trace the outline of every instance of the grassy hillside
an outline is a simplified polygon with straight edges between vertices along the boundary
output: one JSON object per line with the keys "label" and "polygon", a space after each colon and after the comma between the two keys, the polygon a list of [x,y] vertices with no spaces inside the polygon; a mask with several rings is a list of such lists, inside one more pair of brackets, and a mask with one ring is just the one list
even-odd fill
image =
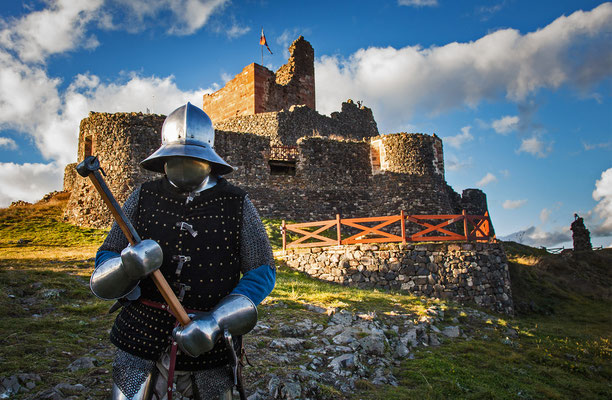
{"label": "grassy hillside", "polygon": [[[397,378],[397,383],[378,385],[367,379],[357,380],[355,391],[341,391],[329,384],[320,383],[314,398],[329,399],[539,399],[612,398],[611,330],[612,326],[612,249],[568,257],[546,254],[540,250],[508,243],[514,299],[518,313],[515,317],[494,314],[473,306],[416,297],[394,292],[353,289],[314,280],[280,265],[276,288],[260,307],[260,328],[248,339],[251,361],[256,366],[245,369],[249,390],[267,390],[271,376],[287,377],[309,368],[315,345],[304,345],[288,354],[274,346],[275,340],[286,337],[292,328],[307,320],[324,327],[329,317],[316,309],[344,310],[374,318],[389,328],[385,333],[391,342],[395,334],[392,327],[398,326],[401,334],[403,321],[417,321],[430,318],[440,330],[451,325],[460,327],[462,335],[454,339],[440,337],[440,346],[421,345],[410,350],[410,356],[393,359],[386,368]],[[108,340],[108,333],[115,316],[105,313],[111,303],[97,299],[89,292],[88,283],[93,264],[91,259],[104,236],[102,231],[80,229],[61,222],[61,210],[66,200],[58,199],[49,203],[0,210],[0,379],[27,373],[40,376],[40,381],[32,378],[29,391],[13,395],[10,399],[45,398],[56,385],[68,383],[75,398],[107,398],[113,349]],[[273,222],[267,224],[274,244],[279,245],[278,227]],[[73,362],[90,356],[95,364],[79,369]],[[322,335],[317,330],[312,339]]]}

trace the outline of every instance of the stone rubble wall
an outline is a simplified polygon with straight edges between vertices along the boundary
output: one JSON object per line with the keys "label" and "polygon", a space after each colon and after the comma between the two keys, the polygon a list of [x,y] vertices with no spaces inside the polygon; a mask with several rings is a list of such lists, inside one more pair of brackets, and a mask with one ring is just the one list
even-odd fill
{"label": "stone rubble wall", "polygon": [[223,131],[254,134],[269,137],[273,145],[288,145],[295,146],[300,138],[313,136],[332,137],[361,140],[373,137],[378,137],[379,133],[372,112],[369,108],[357,105],[350,100],[343,103],[341,112],[332,113],[331,117],[325,116],[306,106],[292,106],[287,109],[276,112],[270,112],[251,115],[244,115],[224,120],[214,124],[216,130]]}
{"label": "stone rubble wall", "polygon": [[430,176],[439,175],[444,176],[444,171],[440,138],[436,136],[415,133],[411,134],[403,133],[382,135],[379,137],[383,143],[384,163],[388,172],[403,173],[426,176]]}
{"label": "stone rubble wall", "polygon": [[80,176],[78,174],[76,170],[77,163],[71,163],[66,166],[64,170],[63,191],[72,192],[73,189],[77,180]]}
{"label": "stone rubble wall", "polygon": [[315,278],[361,288],[376,288],[407,291],[416,295],[453,300],[460,302],[473,302],[480,306],[499,312],[514,314],[507,258],[501,243],[450,243],[397,244],[367,244],[318,248],[288,249],[283,257],[290,268],[306,273]]}
{"label": "stone rubble wall", "polygon": [[[268,136],[217,129],[215,143],[216,152],[237,170],[226,176],[230,182],[245,189],[263,217],[302,222],[333,219],[337,213],[347,218],[354,217],[396,215],[402,210],[409,214],[460,214],[465,202],[444,180],[434,167],[435,154],[432,149],[438,138],[426,135],[405,133],[381,136],[391,151],[387,152],[390,168],[401,172],[386,171],[373,175],[370,154],[370,141],[316,136],[302,137],[296,141],[299,155],[294,175],[272,175],[268,161],[273,140]],[[81,123],[80,141],[89,134],[93,139],[93,152],[99,156],[109,186],[121,205],[136,186],[156,175],[143,170],[137,165],[160,146],[160,132],[164,116],[119,113],[115,114],[93,113]],[[72,185],[74,194],[66,212],[66,219],[81,226],[110,227],[111,218],[89,181],[77,175]],[[423,229],[415,224],[407,224],[409,234]],[[271,112],[253,117],[270,122]],[[411,161],[403,162],[402,150]],[[299,109],[311,111],[304,106]]]}
{"label": "stone rubble wall", "polygon": [[[99,113],[91,112],[88,117],[82,120],[80,125],[78,162],[82,162],[84,155],[84,141],[86,137],[92,137],[92,154],[98,156],[102,168],[106,174],[105,179],[106,183],[119,204],[123,204],[131,192],[142,183],[159,175],[139,168],[139,162],[148,156],[160,146],[161,128],[165,117],[161,115],[137,113]],[[112,217],[106,206],[88,178],[83,178],[77,174],[72,187],[72,193],[64,214],[64,218],[75,225],[99,228],[109,228],[112,222]]]}
{"label": "stone rubble wall", "polygon": [[[237,170],[226,177],[230,182],[245,189],[262,216],[303,222],[332,219],[339,213],[344,217],[354,217],[396,215],[402,210],[409,214],[444,214],[461,213],[460,196],[447,185],[439,174],[431,174],[432,168],[424,170],[417,169],[415,174],[387,172],[373,175],[370,160],[370,145],[368,141],[345,140],[322,137],[305,137],[298,140],[299,157],[294,176],[280,175],[271,175],[267,157],[270,147],[270,140],[261,136],[217,130],[216,151]],[[422,229],[418,226],[407,225],[407,229],[410,234]],[[430,146],[415,146],[413,153],[422,148],[432,154]],[[400,137],[411,138],[407,133]]]}
{"label": "stone rubble wall", "polygon": [[573,243],[573,247],[574,251],[592,251],[592,246],[590,238],[590,234],[589,230],[585,226],[583,218],[576,216],[575,220],[572,223],[570,229],[572,232]]}

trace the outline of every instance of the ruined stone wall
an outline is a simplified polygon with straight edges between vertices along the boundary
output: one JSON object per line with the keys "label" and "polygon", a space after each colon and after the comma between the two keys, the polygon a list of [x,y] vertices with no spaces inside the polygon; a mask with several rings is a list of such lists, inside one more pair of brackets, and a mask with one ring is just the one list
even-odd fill
{"label": "ruined stone wall", "polygon": [[64,170],[63,191],[72,192],[74,186],[79,175],[77,174],[76,169],[77,163],[71,163],[66,166]]}
{"label": "ruined stone wall", "polygon": [[[263,135],[216,129],[215,150],[236,170],[227,176],[229,181],[245,189],[262,216],[296,221],[310,221],[330,219],[339,214],[346,218],[372,216],[397,215],[402,209],[408,214],[459,214],[471,197],[463,199],[444,181],[444,177],[434,165],[435,156],[433,144],[439,139],[423,134],[398,134],[374,137],[385,142],[384,148],[388,148],[389,169],[403,172],[385,170],[373,175],[371,160],[371,144],[369,140],[343,139],[339,137],[309,136],[296,140],[299,155],[292,175],[272,175],[269,159],[275,136]],[[93,113],[81,123],[80,141],[87,137],[92,137],[92,145],[107,175],[106,181],[121,204],[136,186],[156,175],[139,168],[139,162],[159,147],[164,116],[120,113],[116,114]],[[109,227],[112,219],[89,181],[77,176],[65,218],[81,226]],[[319,114],[305,107],[298,107],[292,111],[259,114],[243,121],[257,121],[272,133],[279,114],[296,115],[295,127],[304,116]],[[419,225],[408,224],[406,228],[409,234],[422,229]],[[235,118],[234,125],[227,124],[222,126],[239,127]]]}
{"label": "ruined stone wall", "polygon": [[498,312],[514,314],[508,263],[501,243],[424,243],[420,244],[368,244],[302,249],[289,249],[284,256],[289,267],[304,272],[313,277],[345,285],[363,288],[377,288],[406,291],[416,295],[455,300],[461,302],[469,301]]}
{"label": "ruined stone wall", "polygon": [[[295,175],[271,175],[267,156],[270,147],[269,139],[258,136],[218,130],[216,151],[238,170],[227,176],[228,180],[248,191],[252,200],[262,215],[267,217],[299,221],[323,220],[333,218],[338,213],[345,217],[396,215],[402,210],[409,214],[452,214],[461,212],[459,204],[461,197],[448,186],[441,175],[433,172],[432,166],[422,170],[417,170],[418,174],[399,173],[386,171],[373,176],[370,158],[370,142],[320,137],[304,137],[297,141],[299,157],[296,163]],[[408,233],[422,229],[416,226],[407,226]],[[431,146],[423,146],[428,151],[431,156]],[[417,139],[427,135],[415,135]]]}
{"label": "ruined stone wall", "polygon": [[461,198],[461,208],[466,210],[467,214],[478,215],[483,215],[488,209],[486,194],[482,190],[478,189],[471,188],[463,190]]}
{"label": "ruined stone wall", "polygon": [[[88,117],[81,121],[79,135],[79,147],[78,162],[82,162],[84,155],[84,142],[90,138],[93,146],[93,154],[98,156],[102,169],[106,172],[105,181],[119,203],[123,203],[134,189],[143,182],[154,178],[157,174],[149,172],[139,167],[139,162],[158,148],[161,143],[161,128],[165,117],[160,115],[137,113],[99,113],[91,112]],[[112,221],[111,215],[88,178],[77,176],[72,187],[72,193],[64,215],[66,220],[77,225],[101,228],[109,228]]]}
{"label": "ruined stone wall", "polygon": [[416,134],[398,133],[379,136],[382,141],[382,156],[385,170],[392,172],[425,176],[444,176],[443,157],[441,143],[439,137],[422,134]]}
{"label": "ruined stone wall", "polygon": [[261,112],[285,109],[292,105],[304,105],[315,111],[315,84],[314,51],[310,43],[301,36],[290,45],[289,50],[290,56],[287,63],[280,67],[274,75],[274,79],[266,82],[265,86],[264,94],[257,102],[260,106],[262,110]]}
{"label": "ruined stone wall", "polygon": [[275,145],[296,145],[298,139],[307,136],[319,136],[361,140],[365,138],[377,137],[379,135],[376,123],[369,108],[357,105],[349,100],[342,104],[342,111],[334,113],[329,118],[305,106],[292,106],[286,110],[236,117],[215,123],[215,129],[222,131],[248,133],[269,137]]}
{"label": "ruined stone wall", "polygon": [[241,116],[287,109],[293,105],[304,105],[314,110],[315,106],[314,61],[314,51],[311,45],[301,36],[289,47],[290,55],[288,62],[275,73],[260,65],[254,63],[247,66],[221,89],[211,94],[204,94],[203,99],[203,109],[215,124],[227,119]]}
{"label": "ruined stone wall", "polygon": [[264,67],[254,63],[247,66],[221,89],[211,94],[205,94],[203,98],[203,110],[206,112],[213,122],[219,121],[238,116],[255,114],[255,91],[256,81],[259,84],[267,79],[266,77],[268,70]]}

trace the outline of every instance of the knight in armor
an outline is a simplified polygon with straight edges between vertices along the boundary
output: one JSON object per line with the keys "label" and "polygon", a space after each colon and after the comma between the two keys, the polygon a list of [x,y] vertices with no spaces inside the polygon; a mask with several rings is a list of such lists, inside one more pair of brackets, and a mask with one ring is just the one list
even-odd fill
{"label": "knight in armor", "polygon": [[[242,336],[253,328],[257,320],[257,306],[273,289],[276,276],[272,251],[263,225],[246,192],[228,183],[222,176],[234,170],[214,150],[214,130],[210,119],[203,111],[188,103],[169,114],[162,127],[162,146],[140,164],[144,169],[165,174],[162,178],[144,183],[131,194],[122,209],[145,240],[131,247],[116,222],[96,255],[95,269],[91,278],[91,288],[95,295],[104,299],[117,299],[123,304],[110,333],[111,342],[118,348],[113,365],[112,399],[231,399],[235,384],[244,399],[239,376]],[[162,273],[191,317],[191,323],[181,328],[166,306],[149,275],[158,268]]]}

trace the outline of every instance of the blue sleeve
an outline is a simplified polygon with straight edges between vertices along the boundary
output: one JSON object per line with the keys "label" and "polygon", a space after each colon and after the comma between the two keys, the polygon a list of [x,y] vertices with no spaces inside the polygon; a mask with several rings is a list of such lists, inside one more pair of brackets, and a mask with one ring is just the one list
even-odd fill
{"label": "blue sleeve", "polygon": [[95,262],[95,267],[97,268],[100,264],[109,259],[114,258],[120,256],[120,254],[112,251],[108,251],[100,250],[96,253]]}
{"label": "blue sleeve", "polygon": [[274,267],[267,265],[262,265],[259,267],[251,270],[245,273],[231,293],[232,294],[240,294],[249,298],[256,306],[260,304],[263,299],[268,296],[275,286],[276,276],[276,271]]}

